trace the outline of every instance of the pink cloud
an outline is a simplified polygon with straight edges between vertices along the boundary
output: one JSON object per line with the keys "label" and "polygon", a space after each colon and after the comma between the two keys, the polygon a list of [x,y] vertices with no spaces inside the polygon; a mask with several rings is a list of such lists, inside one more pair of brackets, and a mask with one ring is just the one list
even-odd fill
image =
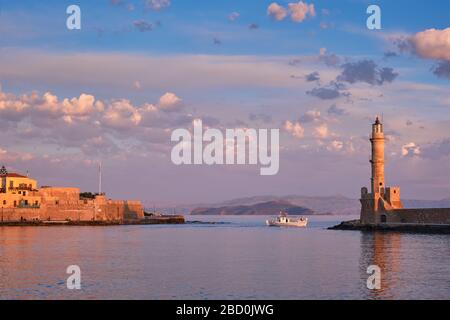
{"label": "pink cloud", "polygon": [[291,134],[294,137],[298,139],[300,139],[304,137],[304,133],[305,131],[304,129],[298,121],[296,122],[286,121],[284,125],[284,130]]}
{"label": "pink cloud", "polygon": [[309,4],[302,2],[304,1],[300,1],[297,3],[290,3],[288,4],[288,8],[291,14],[291,17],[292,21],[299,23],[304,21],[308,16],[313,17],[316,15],[315,10],[314,4]]}
{"label": "pink cloud", "polygon": [[159,100],[159,104],[160,108],[164,111],[175,111],[180,110],[182,100],[173,93],[169,92],[168,92],[161,96]]}
{"label": "pink cloud", "polygon": [[283,7],[278,4],[279,3],[274,2],[270,4],[267,10],[267,14],[272,18],[277,21],[280,21],[284,19],[287,15],[287,10]]}
{"label": "pink cloud", "polygon": [[418,33],[411,37],[411,42],[413,43],[415,51],[418,55],[425,58],[450,61],[450,28],[448,28],[443,30],[431,29],[426,30]]}
{"label": "pink cloud", "polygon": [[302,0],[297,3],[293,2],[288,4],[288,8],[287,9],[275,2],[271,3],[267,10],[267,14],[275,20],[280,21],[284,20],[289,14],[293,22],[300,23],[304,21],[308,16],[313,17],[316,15],[314,4],[308,4],[303,2]]}

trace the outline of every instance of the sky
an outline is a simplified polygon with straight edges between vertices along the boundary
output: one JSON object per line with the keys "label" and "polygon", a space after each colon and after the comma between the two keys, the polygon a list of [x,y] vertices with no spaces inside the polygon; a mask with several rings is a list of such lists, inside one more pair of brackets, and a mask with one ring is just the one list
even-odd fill
{"label": "sky", "polygon": [[[140,199],[146,206],[213,202],[258,195],[340,195],[358,199],[361,187],[369,185],[370,126],[378,114],[383,119],[386,136],[386,184],[402,187],[402,197],[410,199],[440,199],[450,197],[450,54],[450,1],[374,1],[352,0],[326,1],[269,1],[257,0],[235,1],[180,0],[14,1],[0,0],[0,125],[2,129],[0,160],[10,171],[29,172],[41,185],[74,186],[84,191],[97,191],[98,162],[103,164],[103,189],[112,198]],[[202,119],[205,126],[222,130],[230,128],[280,129],[280,170],[276,176],[260,176],[258,166],[245,165],[215,166],[175,166],[171,160],[171,133],[178,128],[192,129],[194,119]],[[68,30],[66,8],[74,3],[81,8],[81,30]],[[373,3],[381,8],[381,30],[368,30],[366,9]]]}

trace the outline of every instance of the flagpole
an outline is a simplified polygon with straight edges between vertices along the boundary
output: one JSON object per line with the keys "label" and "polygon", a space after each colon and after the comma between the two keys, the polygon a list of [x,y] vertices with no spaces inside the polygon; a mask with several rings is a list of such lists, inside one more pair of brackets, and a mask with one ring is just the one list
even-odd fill
{"label": "flagpole", "polygon": [[98,166],[99,172],[99,195],[103,194],[102,193],[102,163],[103,162],[99,161],[99,168]]}

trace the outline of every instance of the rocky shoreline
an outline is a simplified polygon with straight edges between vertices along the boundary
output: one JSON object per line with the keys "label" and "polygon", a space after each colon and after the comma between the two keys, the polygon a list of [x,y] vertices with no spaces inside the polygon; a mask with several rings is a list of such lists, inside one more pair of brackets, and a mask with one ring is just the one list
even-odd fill
{"label": "rocky shoreline", "polygon": [[375,231],[390,232],[419,233],[430,234],[450,234],[450,225],[412,224],[381,224],[375,225],[361,224],[359,220],[354,220],[350,221],[345,221],[338,225],[328,228],[328,230],[334,230],[357,231],[367,231],[371,232]]}

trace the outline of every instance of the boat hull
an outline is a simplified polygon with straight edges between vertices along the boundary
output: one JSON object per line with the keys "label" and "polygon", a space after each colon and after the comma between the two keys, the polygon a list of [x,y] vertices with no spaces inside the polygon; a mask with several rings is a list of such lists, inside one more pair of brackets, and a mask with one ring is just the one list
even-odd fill
{"label": "boat hull", "polygon": [[279,222],[271,220],[267,220],[266,223],[268,226],[275,227],[297,227],[302,228],[307,227],[307,220],[303,221],[287,222]]}

